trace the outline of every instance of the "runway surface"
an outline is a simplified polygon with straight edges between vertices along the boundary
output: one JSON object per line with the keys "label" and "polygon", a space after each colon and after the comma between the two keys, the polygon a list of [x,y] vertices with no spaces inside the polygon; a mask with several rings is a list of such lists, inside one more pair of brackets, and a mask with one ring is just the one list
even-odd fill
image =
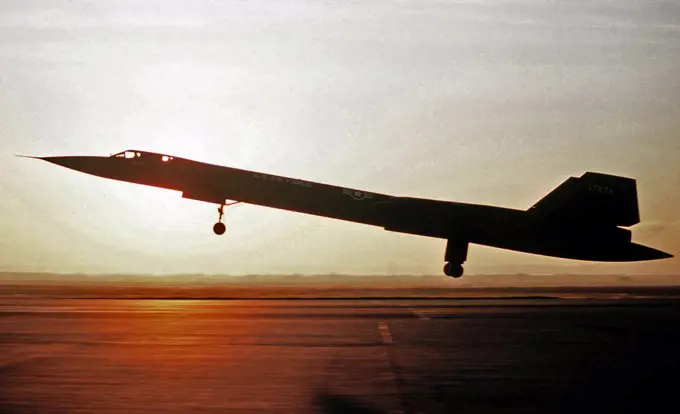
{"label": "runway surface", "polygon": [[327,413],[467,413],[520,412],[563,413],[648,412],[654,408],[676,411],[680,362],[680,301],[676,299],[626,299],[334,300],[186,300],[6,299],[0,300],[0,413],[214,413],[237,412]]}

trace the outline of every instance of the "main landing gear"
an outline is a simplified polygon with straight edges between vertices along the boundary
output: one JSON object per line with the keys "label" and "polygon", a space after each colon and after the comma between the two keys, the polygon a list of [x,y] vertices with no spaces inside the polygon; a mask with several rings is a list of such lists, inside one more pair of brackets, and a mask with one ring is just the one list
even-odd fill
{"label": "main landing gear", "polygon": [[462,265],[465,261],[467,257],[468,246],[468,242],[449,239],[447,243],[445,254],[445,260],[448,262],[443,266],[443,271],[445,275],[455,278],[459,278],[463,275],[464,269]]}
{"label": "main landing gear", "polygon": [[229,203],[220,205],[217,210],[219,215],[218,220],[218,222],[214,224],[213,228],[213,232],[217,235],[221,235],[225,233],[226,229],[226,227],[222,220],[224,213],[224,207],[234,205],[240,202],[237,201]]}

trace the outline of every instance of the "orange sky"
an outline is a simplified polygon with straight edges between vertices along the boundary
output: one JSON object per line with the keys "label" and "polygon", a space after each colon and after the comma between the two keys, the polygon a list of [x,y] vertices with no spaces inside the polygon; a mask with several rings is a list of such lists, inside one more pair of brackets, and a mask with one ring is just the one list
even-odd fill
{"label": "orange sky", "polygon": [[[392,194],[526,208],[568,177],[590,170],[635,177],[638,183],[642,224],[633,227],[635,240],[677,255],[680,251],[680,162],[680,32],[678,3],[671,0],[652,3],[627,1],[587,4],[536,1],[451,3],[426,1],[389,3],[370,1],[355,3],[300,2],[118,1],[114,3],[4,1],[0,7],[0,189],[0,270],[41,270],[71,272],[312,273],[440,273],[445,241],[386,232],[381,229],[253,206],[227,209],[227,234],[217,239],[210,230],[216,218],[215,206],[181,199],[178,193],[100,179],[35,161],[12,157],[14,153],[38,155],[104,155],[133,147],[221,164]],[[466,266],[469,272],[566,271],[644,273],[672,273],[680,269],[679,259],[637,264],[595,264],[548,258],[472,246]]]}

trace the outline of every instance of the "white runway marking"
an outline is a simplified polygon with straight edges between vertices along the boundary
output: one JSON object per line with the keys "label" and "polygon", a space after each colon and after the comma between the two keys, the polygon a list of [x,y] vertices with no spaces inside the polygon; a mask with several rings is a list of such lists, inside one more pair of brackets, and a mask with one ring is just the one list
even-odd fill
{"label": "white runway marking", "polygon": [[[396,348],[392,346],[388,346],[384,348],[386,353],[386,354],[391,376],[394,383],[401,407],[401,410],[394,411],[395,413],[410,414],[414,412],[411,408],[405,392],[405,385],[401,373],[401,371],[397,363],[396,354]],[[388,326],[387,322],[379,322],[378,327],[384,345],[392,345],[394,341]]]}
{"label": "white runway marking", "polygon": [[421,311],[411,308],[408,309],[416,316],[421,319],[427,320],[431,319],[429,316]]}
{"label": "white runway marking", "polygon": [[381,337],[382,337],[383,343],[387,344],[391,344],[393,341],[388,325],[384,322],[380,322],[378,325]]}

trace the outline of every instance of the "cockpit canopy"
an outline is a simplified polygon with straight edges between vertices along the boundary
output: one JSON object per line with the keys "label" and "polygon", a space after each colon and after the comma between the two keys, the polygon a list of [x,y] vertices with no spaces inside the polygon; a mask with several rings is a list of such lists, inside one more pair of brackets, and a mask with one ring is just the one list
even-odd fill
{"label": "cockpit canopy", "polygon": [[167,155],[156,153],[142,151],[136,150],[127,150],[111,155],[110,157],[114,158],[134,159],[146,161],[155,161],[168,162],[173,161],[174,157]]}

